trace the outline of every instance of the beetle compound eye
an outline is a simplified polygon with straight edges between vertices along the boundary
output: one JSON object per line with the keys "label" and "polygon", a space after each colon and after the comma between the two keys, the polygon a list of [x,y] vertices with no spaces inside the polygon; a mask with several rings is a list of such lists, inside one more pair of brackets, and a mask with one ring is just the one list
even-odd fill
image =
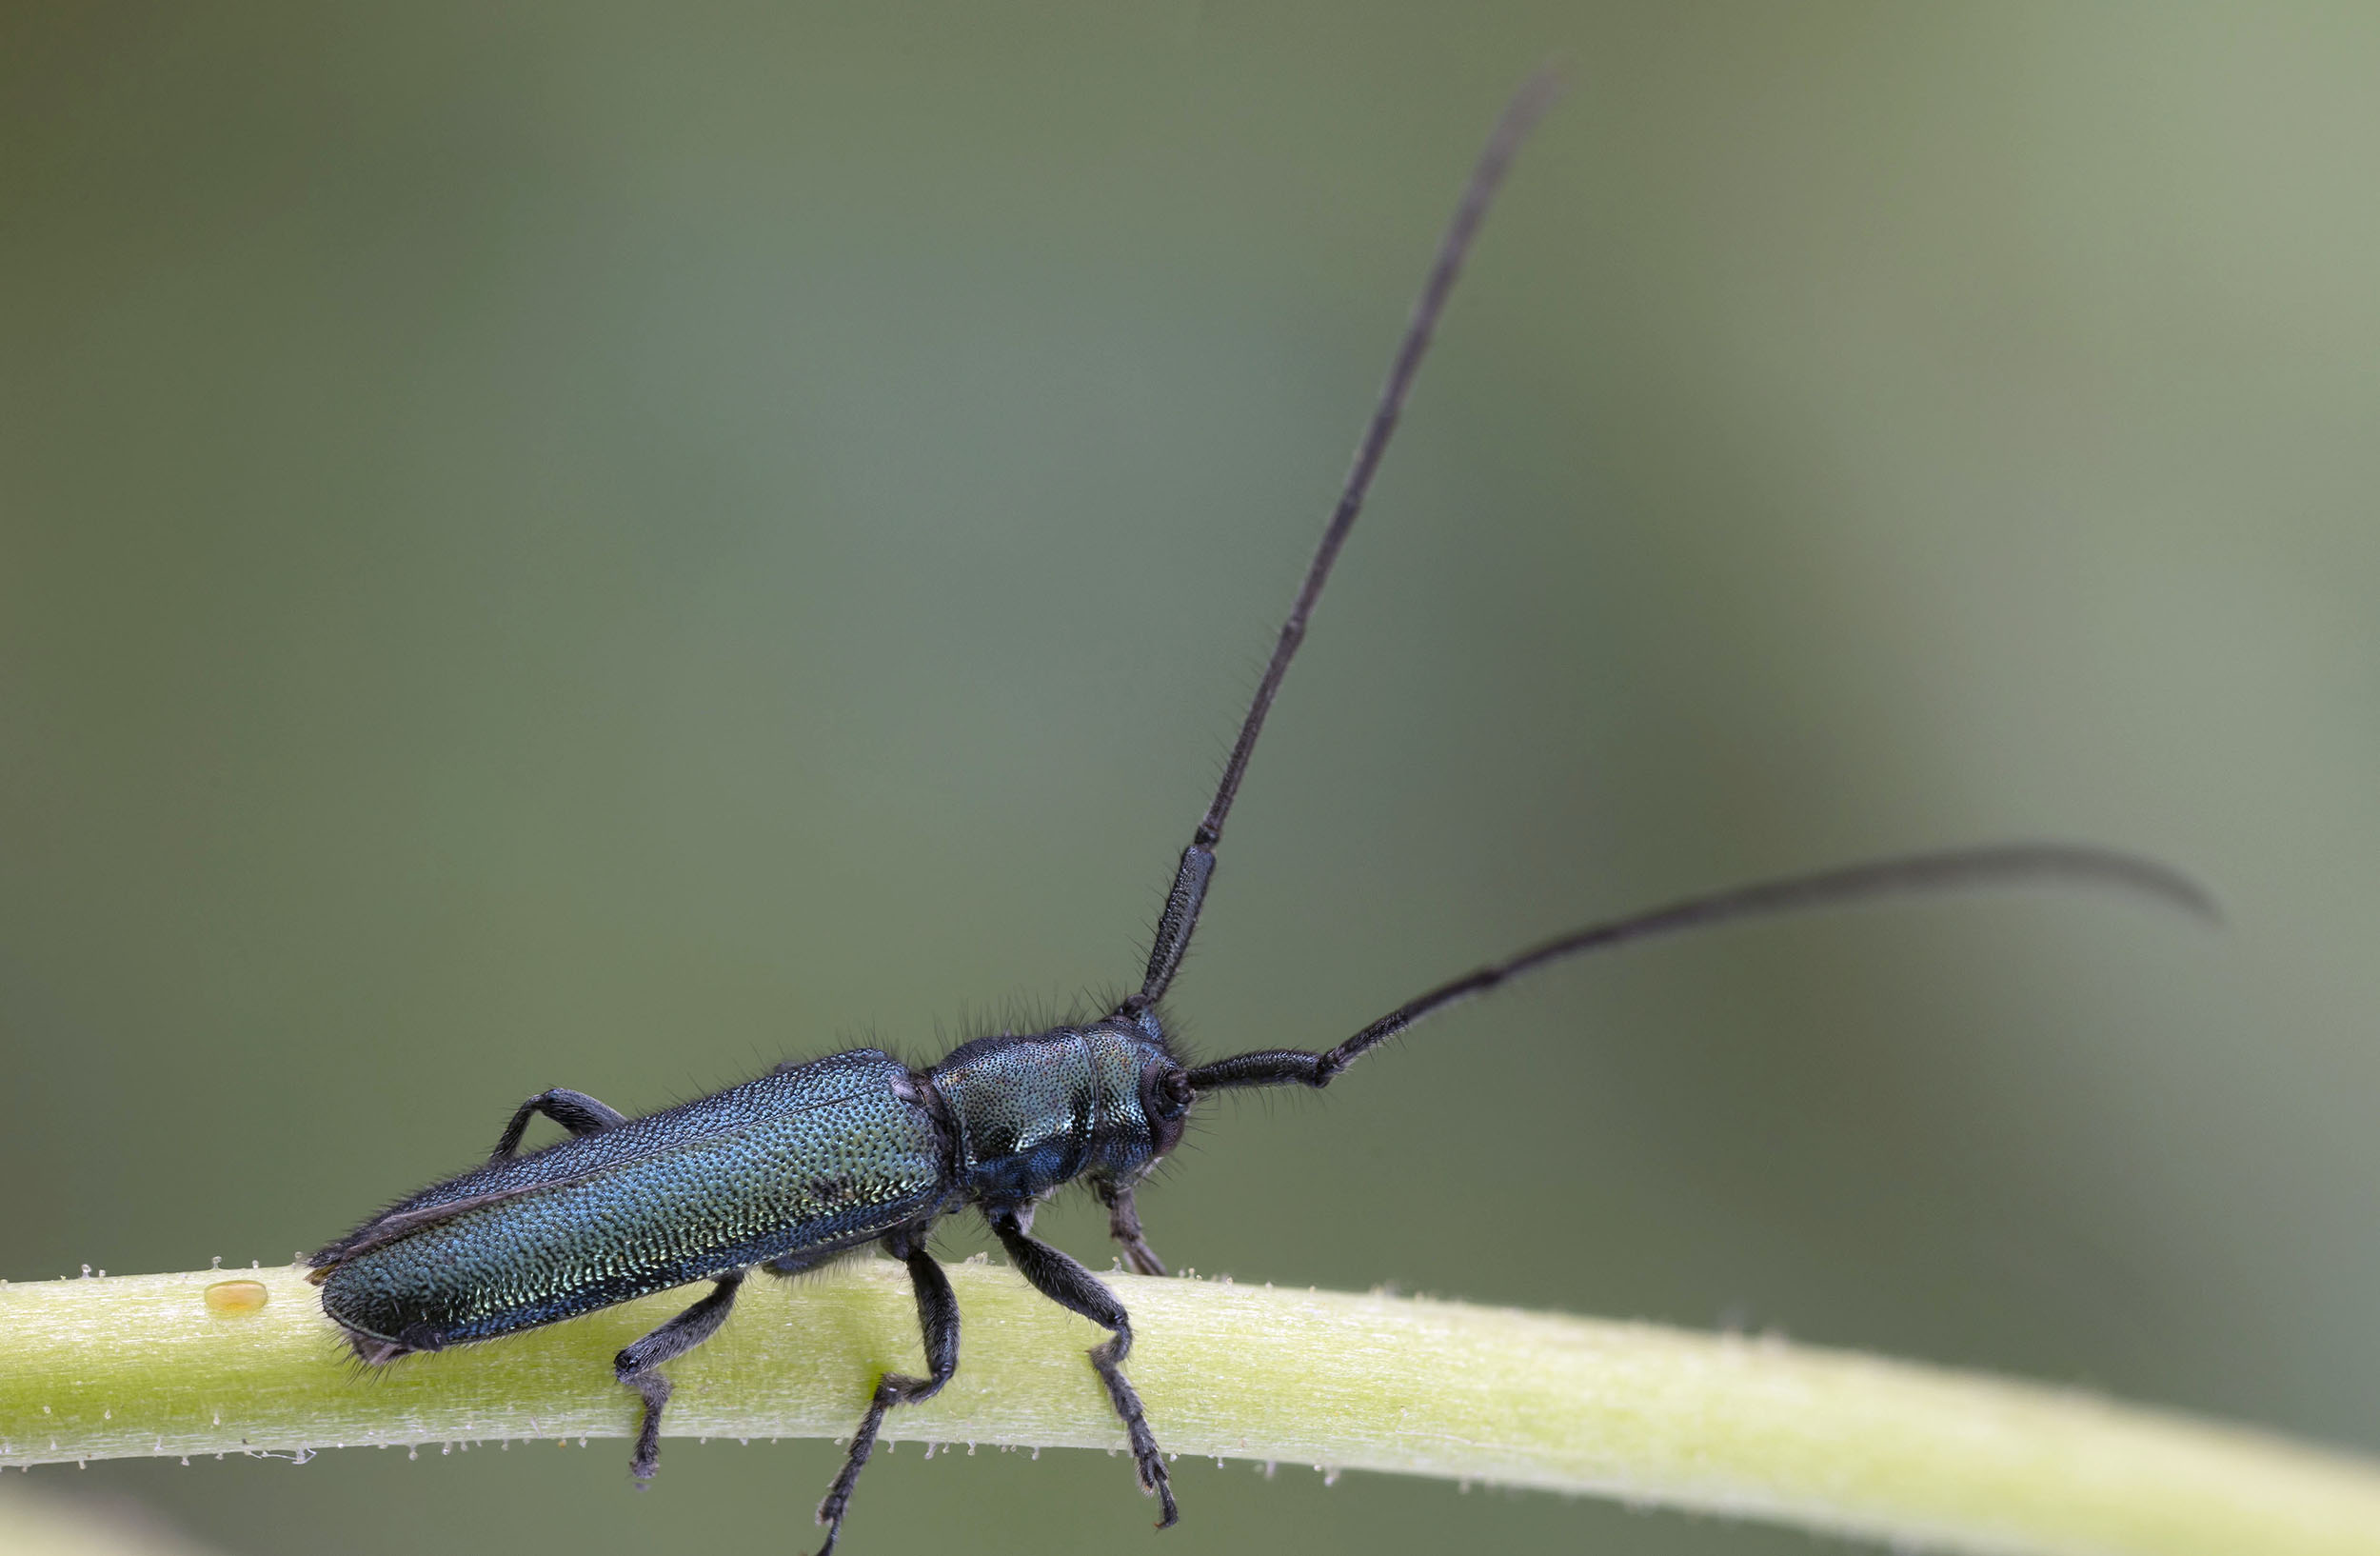
{"label": "beetle compound eye", "polygon": [[1182,1068],[1169,1060],[1160,1059],[1152,1062],[1142,1074],[1140,1086],[1140,1106],[1147,1124],[1149,1147],[1157,1157],[1169,1153],[1180,1142],[1186,1127],[1186,1117],[1194,1094]]}
{"label": "beetle compound eye", "polygon": [[1171,1123],[1180,1119],[1186,1113],[1193,1095],[1184,1071],[1171,1065],[1151,1066],[1143,1080],[1143,1107],[1154,1121]]}

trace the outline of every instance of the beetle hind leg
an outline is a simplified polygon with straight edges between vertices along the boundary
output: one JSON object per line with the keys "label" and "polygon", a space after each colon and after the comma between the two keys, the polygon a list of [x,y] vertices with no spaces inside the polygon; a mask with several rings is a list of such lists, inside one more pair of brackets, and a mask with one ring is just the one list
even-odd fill
{"label": "beetle hind leg", "polygon": [[832,1556],[858,1477],[871,1455],[885,1414],[894,1406],[922,1401],[938,1393],[955,1373],[958,1361],[961,1313],[946,1274],[919,1240],[897,1233],[885,1239],[886,1249],[904,1262],[913,1280],[928,1373],[924,1379],[888,1372],[880,1379],[860,1426],[854,1434],[843,1467],[817,1511],[816,1520],[828,1530],[817,1556]]}
{"label": "beetle hind leg", "polygon": [[686,1309],[619,1352],[614,1363],[617,1381],[640,1393],[645,1408],[630,1470],[641,1490],[657,1470],[662,1415],[673,1389],[670,1382],[656,1369],[662,1364],[684,1354],[713,1336],[728,1315],[745,1272],[738,1270],[718,1278],[713,1290]]}
{"label": "beetle hind leg", "polygon": [[575,1137],[605,1132],[627,1122],[625,1115],[589,1095],[558,1087],[525,1100],[511,1116],[488,1160],[504,1161],[515,1158],[529,1120],[542,1112]]}

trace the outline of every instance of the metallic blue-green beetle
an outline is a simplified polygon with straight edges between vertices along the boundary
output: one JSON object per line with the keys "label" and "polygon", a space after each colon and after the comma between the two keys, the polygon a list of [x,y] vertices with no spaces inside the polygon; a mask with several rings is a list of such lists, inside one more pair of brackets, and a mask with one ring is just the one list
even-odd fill
{"label": "metallic blue-green beetle", "polygon": [[[1193,1092],[1188,1071],[1168,1052],[1157,1019],[1144,1003],[1105,1022],[976,1040],[922,1074],[873,1048],[810,1061],[660,1113],[631,1120],[585,1094],[555,1088],[520,1105],[485,1166],[407,1198],[312,1257],[325,1308],[367,1364],[512,1333],[695,1281],[714,1280],[711,1293],[618,1355],[614,1370],[646,1404],[632,1467],[640,1482],[653,1475],[669,1384],[656,1367],[709,1337],[726,1318],[741,1282],[752,1267],[791,1275],[876,1242],[905,1262],[917,1286],[930,1375],[883,1377],[820,1518],[834,1531],[887,1407],[937,1392],[958,1366],[959,1313],[949,1283],[924,1245],[936,1219],[965,1204],[980,1206],[1019,1268],[1051,1298],[1116,1332],[1092,1357],[1128,1430],[1144,1483],[1176,1516],[1162,1463],[1121,1366],[1131,1337],[1124,1309],[1081,1266],[1029,1235],[1034,1205],[1062,1184],[1084,1178],[1105,1197],[1135,1269],[1162,1273],[1133,1220],[1131,1187],[1180,1138]],[[528,1120],[543,1112],[572,1137],[528,1155],[516,1154]]]}
{"label": "metallic blue-green beetle", "polygon": [[[553,1088],[520,1105],[485,1165],[401,1201],[311,1258],[325,1310],[367,1364],[517,1332],[691,1282],[713,1281],[709,1294],[616,1356],[615,1375],[645,1401],[631,1470],[641,1485],[654,1473],[669,1384],[656,1368],[716,1332],[751,1269],[789,1275],[875,1243],[906,1265],[916,1287],[928,1375],[882,1377],[820,1513],[829,1553],[887,1408],[937,1393],[959,1366],[960,1316],[951,1287],[926,1245],[938,1218],[970,1205],[982,1213],[1021,1275],[1048,1298],[1113,1332],[1088,1354],[1127,1435],[1142,1488],[1160,1499],[1162,1528],[1178,1518],[1165,1466],[1123,1367],[1133,1338],[1126,1311],[1103,1281],[1029,1232],[1037,1202],[1069,1182],[1086,1182],[1109,1208],[1111,1231],[1133,1271],[1164,1274],[1137,1220],[1134,1185],[1180,1141],[1190,1107],[1203,1094],[1235,1087],[1328,1085],[1352,1060],[1432,1012],[1561,958],[1717,922],[1912,890],[2063,876],[2126,887],[2204,912],[2207,900],[2190,882],[2153,862],[2097,848],[2021,844],[1907,857],[1737,888],[1568,933],[1429,990],[1327,1051],[1259,1050],[1192,1067],[1171,1049],[1158,1009],[1195,931],[1226,816],[1273,699],[1372,478],[1460,262],[1517,147],[1555,91],[1545,76],[1522,89],[1493,134],[1444,237],[1342,493],[1280,634],[1212,803],[1180,858],[1140,990],[1098,1022],[971,1041],[923,1071],[870,1048],[796,1064],[706,1098],[634,1120],[580,1092]],[[521,1155],[523,1132],[541,1113],[571,1137]]]}

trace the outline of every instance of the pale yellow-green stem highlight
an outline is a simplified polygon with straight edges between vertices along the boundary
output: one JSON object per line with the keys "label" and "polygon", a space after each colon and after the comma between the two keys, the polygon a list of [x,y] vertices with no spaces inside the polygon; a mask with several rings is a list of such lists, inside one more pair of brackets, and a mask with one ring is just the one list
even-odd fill
{"label": "pale yellow-green stem highlight", "polygon": [[[1109,1275],[1136,1320],[1131,1368],[1163,1445],[1178,1453],[1402,1473],[1612,1496],[1956,1550],[2204,1556],[2380,1556],[2380,1466],[2259,1433],[2109,1403],[2084,1394],[1779,1342],[1437,1302]],[[278,1267],[0,1286],[0,1464],[628,1434],[639,1406],[609,1376],[612,1352],[684,1305],[692,1291],[664,1295],[503,1342],[414,1359],[360,1379],[299,1270]],[[679,1386],[667,1419],[671,1437],[839,1436],[849,1432],[877,1373],[920,1366],[913,1301],[900,1266],[864,1259],[812,1279],[749,1282],[722,1335],[669,1369]],[[1101,1333],[1033,1294],[1007,1269],[971,1263],[951,1268],[966,1325],[960,1375],[939,1399],[890,1416],[887,1437],[972,1444],[1114,1448],[1122,1438],[1082,1352]]]}

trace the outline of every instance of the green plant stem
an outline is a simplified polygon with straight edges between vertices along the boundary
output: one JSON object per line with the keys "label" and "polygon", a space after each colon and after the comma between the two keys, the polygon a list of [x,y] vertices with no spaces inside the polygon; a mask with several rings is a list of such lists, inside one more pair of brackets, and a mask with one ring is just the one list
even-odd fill
{"label": "green plant stem", "polygon": [[[2025,1384],[1766,1340],[1417,1300],[1110,1275],[1137,1321],[1131,1371],[1169,1450],[1607,1495],[1956,1550],[2099,1553],[2380,1553],[2380,1466],[2274,1438]],[[241,1452],[302,1453],[335,1446],[625,1436],[639,1406],[609,1376],[611,1354],[688,1300],[673,1292],[503,1342],[408,1360],[363,1380],[298,1270],[279,1267],[0,1286],[0,1465]],[[849,1433],[876,1373],[919,1367],[913,1302],[900,1266],[863,1259],[816,1278],[749,1283],[723,1334],[670,1369],[679,1386],[666,1421],[673,1436],[834,1436]],[[971,1263],[951,1269],[967,1324],[960,1375],[939,1399],[888,1417],[887,1438],[1034,1446],[1117,1447],[1122,1438],[1082,1351],[1101,1332],[1037,1297],[1007,1269]],[[206,1288],[231,1278],[260,1282],[268,1300],[249,1312],[210,1308]]]}

